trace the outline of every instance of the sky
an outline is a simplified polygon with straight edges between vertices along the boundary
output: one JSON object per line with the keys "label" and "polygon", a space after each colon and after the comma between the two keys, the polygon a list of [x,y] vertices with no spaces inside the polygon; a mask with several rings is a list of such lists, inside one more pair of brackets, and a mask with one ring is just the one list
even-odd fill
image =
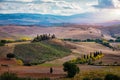
{"label": "sky", "polygon": [[69,16],[72,15],[90,13],[94,14],[94,17],[93,15],[91,16],[95,18],[99,20],[97,21],[100,21],[104,19],[105,20],[120,20],[120,0],[0,0],[0,14],[4,14],[21,13],[31,13],[44,14],[61,15]]}

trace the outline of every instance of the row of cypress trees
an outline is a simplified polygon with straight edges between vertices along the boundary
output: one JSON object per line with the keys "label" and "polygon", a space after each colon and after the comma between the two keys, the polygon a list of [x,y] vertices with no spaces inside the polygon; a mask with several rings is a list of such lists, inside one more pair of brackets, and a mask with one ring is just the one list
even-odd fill
{"label": "row of cypress trees", "polygon": [[56,38],[55,34],[50,35],[52,34],[43,34],[41,35],[36,35],[38,36],[34,38],[32,42],[38,42],[46,40],[48,40]]}

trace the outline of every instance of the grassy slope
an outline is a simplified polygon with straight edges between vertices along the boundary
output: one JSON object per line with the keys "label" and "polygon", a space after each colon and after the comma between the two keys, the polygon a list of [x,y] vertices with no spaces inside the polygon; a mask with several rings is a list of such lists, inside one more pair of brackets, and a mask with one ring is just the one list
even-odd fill
{"label": "grassy slope", "polygon": [[118,62],[116,63],[120,64],[119,60],[120,60],[119,56],[120,58],[120,53],[119,55],[120,51],[114,51],[111,49],[100,44],[92,42],[80,42],[74,43],[70,42],[66,42],[66,44],[68,44],[74,47],[77,47],[73,49],[71,49],[73,54],[70,55],[63,58],[54,60],[52,61],[46,62],[45,66],[47,64],[54,64],[52,65],[57,64],[62,64],[67,61],[75,59],[75,58],[83,56],[85,54],[89,54],[90,52],[101,51],[104,53],[104,57],[99,60],[95,61],[95,63],[97,63],[101,61],[104,63],[102,64],[113,64],[114,62]]}
{"label": "grassy slope", "polygon": [[28,44],[24,44],[16,45],[14,51],[14,52],[16,55],[16,57],[22,59],[24,61],[29,61],[31,63],[41,63],[47,61],[48,61],[59,58],[63,57],[70,54],[71,52],[69,49],[59,44],[57,44],[53,42],[49,41],[45,41],[45,42],[32,43]]}
{"label": "grassy slope", "polygon": [[[90,71],[92,70],[90,70],[82,72],[81,72],[75,76],[75,77],[70,79],[70,78],[59,79],[62,80],[83,80],[83,78],[89,78],[91,80],[93,80],[93,78],[101,78],[103,80],[104,80],[105,76],[108,74],[113,74],[119,76],[120,76],[120,71],[119,73],[120,67],[119,66],[117,67],[106,67],[101,69],[95,70]],[[97,80],[99,79],[95,79]],[[86,79],[86,80],[87,80],[88,79]]]}
{"label": "grassy slope", "polygon": [[13,51],[14,47],[6,46],[0,46],[0,58],[6,58],[6,54],[14,52]]}

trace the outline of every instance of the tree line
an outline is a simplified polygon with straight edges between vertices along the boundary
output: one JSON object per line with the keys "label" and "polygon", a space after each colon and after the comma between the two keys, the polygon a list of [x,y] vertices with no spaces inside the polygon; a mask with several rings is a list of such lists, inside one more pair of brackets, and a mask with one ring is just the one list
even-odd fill
{"label": "tree line", "polygon": [[[69,38],[65,39],[61,39],[65,41],[80,42],[99,42],[99,43],[104,41],[106,39],[87,39],[83,40],[79,39],[74,39]],[[120,37],[116,37],[116,39],[115,40],[111,39],[105,41],[109,42],[120,42]]]}
{"label": "tree line", "polygon": [[104,56],[102,52],[103,51],[98,51],[94,52],[90,52],[89,54],[85,55],[84,55],[81,57],[79,57],[69,61],[69,62],[77,64],[85,64],[86,63],[90,65],[93,65],[93,61],[97,60],[103,57]]}
{"label": "tree line", "polygon": [[4,46],[6,44],[6,40],[0,40],[0,46]]}
{"label": "tree line", "polygon": [[99,39],[88,39],[84,40],[76,39],[62,39],[65,41],[78,42],[95,42],[101,44],[114,50],[114,46],[113,48],[110,44],[111,40]]}
{"label": "tree line", "polygon": [[37,37],[36,37],[31,41],[34,42],[38,42],[46,40],[48,40],[56,38],[55,34],[50,35],[52,34],[43,34],[41,35],[37,35]]}

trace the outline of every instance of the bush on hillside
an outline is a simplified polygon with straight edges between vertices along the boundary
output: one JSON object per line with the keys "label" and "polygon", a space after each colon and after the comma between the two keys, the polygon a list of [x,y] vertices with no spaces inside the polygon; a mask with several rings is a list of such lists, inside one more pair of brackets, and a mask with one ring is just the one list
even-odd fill
{"label": "bush on hillside", "polygon": [[6,55],[8,59],[14,58],[16,56],[12,53],[9,53]]}
{"label": "bush on hillside", "polygon": [[115,41],[116,42],[120,42],[120,37],[117,37]]}
{"label": "bush on hillside", "polygon": [[5,44],[6,42],[7,44],[7,40],[1,40],[0,42]]}
{"label": "bush on hillside", "polygon": [[120,80],[120,77],[116,75],[112,74],[108,74],[105,76],[105,80]]}
{"label": "bush on hillside", "polygon": [[93,80],[103,80],[100,78],[93,78]]}
{"label": "bush on hillside", "polygon": [[5,44],[4,43],[0,43],[0,46],[4,46]]}
{"label": "bush on hillside", "polygon": [[68,62],[66,62],[62,65],[64,66],[63,70],[69,74],[67,76],[71,78],[72,77],[74,77],[78,72],[79,74],[80,69],[79,71],[79,66],[78,68],[75,64]]}
{"label": "bush on hillside", "polygon": [[18,76],[14,73],[4,72],[6,73],[4,73],[0,76],[0,80],[50,80],[50,78],[41,78],[37,79],[31,78],[22,78],[16,77]]}
{"label": "bush on hillside", "polygon": [[17,60],[16,61],[18,65],[23,65],[23,61],[19,59]]}
{"label": "bush on hillside", "polygon": [[84,80],[92,80],[90,78],[86,77],[84,78],[82,79]]}
{"label": "bush on hillside", "polygon": [[18,78],[16,74],[7,72],[5,73],[0,76],[0,80],[18,80]]}
{"label": "bush on hillside", "polygon": [[6,40],[0,40],[0,46],[4,46],[7,42]]}
{"label": "bush on hillside", "polygon": [[46,40],[48,40],[56,38],[55,34],[51,35],[52,34],[46,35],[48,34],[45,34],[41,35],[36,35],[38,36],[34,38],[32,42],[38,42]]}

